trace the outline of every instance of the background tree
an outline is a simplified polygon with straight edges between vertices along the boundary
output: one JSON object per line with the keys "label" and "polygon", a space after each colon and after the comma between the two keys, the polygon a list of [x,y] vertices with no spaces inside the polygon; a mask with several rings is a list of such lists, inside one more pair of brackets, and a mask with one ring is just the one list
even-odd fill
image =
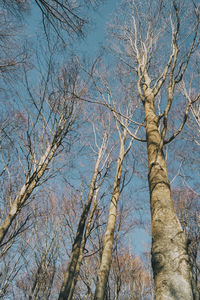
{"label": "background tree", "polygon": [[[105,235],[104,243],[104,247],[102,253],[101,261],[98,274],[97,285],[96,283],[95,299],[103,299],[105,293],[111,264],[112,252],[114,237],[114,232],[116,223],[117,209],[117,204],[119,199],[120,193],[120,185],[122,174],[122,168],[124,159],[126,155],[129,151],[132,145],[133,139],[131,139],[126,149],[125,144],[127,137],[127,132],[126,128],[121,131],[118,124],[116,124],[119,136],[120,142],[120,152],[118,158],[116,171],[116,175],[113,186],[113,191],[112,198],[110,204],[108,219]],[[125,122],[128,127],[127,120],[125,121]]]}
{"label": "background tree", "polygon": [[199,278],[200,274],[199,263],[199,246],[200,236],[199,229],[200,231],[199,220],[199,204],[198,195],[193,191],[186,188],[181,189],[183,190],[175,190],[174,193],[175,205],[178,216],[185,233],[187,237],[188,247],[188,251],[190,264],[192,268],[193,277],[196,285],[199,291]]}
{"label": "background tree", "polygon": [[[31,114],[29,111],[30,107],[27,107],[28,115],[23,117],[26,118],[26,134],[20,134],[20,149],[15,149],[24,174],[24,182],[22,185],[20,190],[15,191],[14,195],[10,195],[9,213],[7,213],[2,221],[0,228],[0,241],[2,242],[6,235],[12,223],[34,190],[40,183],[40,181],[52,160],[55,156],[64,139],[71,129],[72,125],[76,118],[75,105],[76,91],[75,83],[78,76],[71,70],[68,79],[65,71],[63,68],[61,77],[58,81],[58,86],[52,89],[49,95],[47,88],[50,79],[48,74],[43,83],[43,90],[40,91],[42,95],[39,102],[34,97],[27,82],[27,85],[30,101],[34,107],[36,116]],[[13,183],[7,163],[2,155],[2,161],[11,185]],[[36,144],[39,139],[40,144]],[[24,157],[26,165],[23,165],[24,161]]]}
{"label": "background tree", "polygon": [[[96,203],[97,202],[93,203],[93,199],[97,196],[97,192],[100,188],[103,182],[109,167],[109,159],[110,153],[105,153],[107,152],[110,128],[109,115],[106,123],[103,119],[103,132],[101,132],[97,133],[96,126],[94,122],[92,124],[94,132],[95,146],[98,150],[94,152],[97,156],[95,165],[90,185],[88,194],[87,199],[83,206],[82,213],[78,225],[70,257],[67,268],[65,272],[62,287],[60,292],[59,299],[71,299],[73,296],[74,290],[79,272],[81,263],[83,258],[83,254],[87,240],[90,231],[90,227],[92,220],[96,207]],[[99,133],[104,134],[100,145],[97,140],[102,139],[98,137]]]}

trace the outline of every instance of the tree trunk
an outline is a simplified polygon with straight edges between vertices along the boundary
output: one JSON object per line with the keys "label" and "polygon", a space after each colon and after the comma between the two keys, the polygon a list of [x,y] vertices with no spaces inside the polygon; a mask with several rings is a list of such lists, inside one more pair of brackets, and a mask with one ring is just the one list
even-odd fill
{"label": "tree trunk", "polygon": [[11,205],[10,204],[10,209],[5,219],[0,226],[0,244],[1,244],[14,220],[26,202],[30,197],[35,188],[37,187],[39,182],[48,168],[50,163],[54,157],[62,142],[62,141],[68,133],[71,128],[73,121],[73,115],[72,108],[68,119],[64,119],[64,115],[61,116],[58,123],[58,127],[53,137],[51,142],[46,149],[45,153],[41,157],[38,163],[36,170],[29,174],[29,175],[21,189]]}
{"label": "tree trunk", "polygon": [[170,188],[170,184],[167,173],[166,161],[164,155],[162,147],[161,135],[158,128],[158,118],[155,113],[154,108],[154,96],[148,91],[146,91],[145,110],[147,147],[148,153],[148,177],[150,194],[152,223],[152,264],[155,283],[155,294],[156,300],[172,299],[189,300],[195,299],[192,290],[192,276],[187,251],[187,240],[176,214],[175,211]]}
{"label": "tree trunk", "polygon": [[42,156],[37,169],[26,181],[26,182],[22,187],[19,193],[13,202],[10,207],[10,210],[8,214],[5,219],[0,226],[0,244],[1,244],[13,221],[16,217],[29,197],[30,197],[33,191],[44,174],[47,168],[55,154],[57,150],[60,145],[60,141],[54,145],[55,146],[49,145],[44,155]]}
{"label": "tree trunk", "polygon": [[90,184],[90,188],[88,196],[82,213],[79,222],[74,243],[72,247],[72,250],[68,264],[67,269],[64,275],[64,278],[58,300],[68,300],[72,299],[73,294],[75,287],[81,263],[83,256],[83,252],[85,244],[83,238],[85,227],[85,225],[94,195],[97,179],[99,172],[99,167],[105,147],[105,138],[99,151],[98,156],[94,170],[93,176]]}
{"label": "tree trunk", "polygon": [[84,209],[80,218],[79,224],[77,230],[75,240],[73,245],[71,254],[67,269],[64,275],[64,278],[62,286],[58,300],[70,300],[71,298],[71,289],[73,286],[73,291],[75,286],[74,286],[73,282],[75,277],[76,277],[77,265],[79,258],[81,249],[81,245],[83,237],[85,227],[85,223],[88,216],[94,193],[96,180],[97,178],[98,172],[98,168],[96,168],[91,182],[90,191]]}
{"label": "tree trunk", "polygon": [[100,186],[98,189],[96,191],[93,202],[92,207],[88,220],[85,231],[84,238],[82,239],[82,243],[81,243],[79,255],[76,266],[75,273],[71,281],[71,284],[69,292],[68,299],[72,299],[76,285],[82,262],[82,261],[84,257],[84,251],[87,240],[90,234],[91,224],[95,210],[96,210],[97,197]]}
{"label": "tree trunk", "polygon": [[98,273],[95,295],[94,299],[97,300],[103,300],[104,298],[105,293],[111,264],[112,252],[114,237],[114,233],[116,221],[117,211],[117,204],[119,199],[120,191],[120,184],[122,169],[122,165],[125,154],[124,148],[125,140],[125,136],[124,136],[120,146],[120,153],[117,164],[117,167],[115,179],[113,187],[113,192],[111,201],[110,206],[108,220],[107,225],[104,242],[104,246],[102,255],[101,262]]}

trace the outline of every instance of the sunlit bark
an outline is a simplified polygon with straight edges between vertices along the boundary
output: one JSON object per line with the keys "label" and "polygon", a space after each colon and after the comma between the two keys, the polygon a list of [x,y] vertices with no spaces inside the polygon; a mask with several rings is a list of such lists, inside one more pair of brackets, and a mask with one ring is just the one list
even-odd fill
{"label": "sunlit bark", "polygon": [[193,299],[192,286],[191,288],[192,276],[187,251],[187,241],[185,235],[175,212],[171,192],[169,180],[167,174],[167,169],[163,149],[160,147],[161,143],[161,136],[158,129],[158,120],[153,107],[153,96],[151,94],[147,96],[145,104],[146,126],[147,145],[148,153],[148,168],[149,172],[148,176],[151,204],[152,226],[152,264],[154,273],[155,285],[155,291],[156,299]]}
{"label": "sunlit bark", "polygon": [[100,173],[99,167],[106,149],[108,134],[109,133],[105,132],[101,147],[99,149],[98,155],[90,185],[89,193],[81,215],[76,233],[75,241],[74,242],[68,264],[67,269],[64,275],[64,279],[62,285],[59,297],[60,300],[68,299],[72,299],[73,294],[76,283],[77,277],[80,269],[80,265],[83,257],[84,243],[85,245],[84,234],[85,226],[93,199],[96,188],[97,180],[98,176]]}
{"label": "sunlit bark", "polygon": [[112,257],[112,251],[114,239],[114,235],[117,213],[117,206],[120,194],[120,184],[122,173],[122,167],[125,156],[130,148],[132,141],[130,143],[128,149],[125,149],[125,144],[127,131],[125,128],[121,136],[119,132],[120,140],[120,151],[117,163],[117,167],[116,172],[113,188],[113,192],[112,197],[110,204],[109,213],[107,224],[104,241],[104,246],[102,254],[101,261],[98,273],[95,295],[94,299],[99,300],[103,300],[105,295],[108,278],[110,270],[111,263]]}
{"label": "sunlit bark", "polygon": [[[140,5],[139,1],[134,0],[126,3],[130,11],[130,18],[122,25],[116,22],[119,27],[113,26],[112,29],[118,38],[124,42],[123,47],[116,47],[117,54],[130,72],[137,87],[137,91],[144,109],[146,125],[146,136],[148,156],[148,177],[151,206],[152,228],[152,264],[155,283],[155,296],[156,300],[167,299],[199,299],[195,294],[195,289],[192,283],[192,273],[188,257],[187,240],[174,209],[174,205],[171,193],[170,183],[168,178],[166,162],[164,154],[164,146],[178,136],[182,130],[187,120],[188,115],[192,105],[192,101],[185,96],[182,103],[186,106],[183,116],[182,122],[176,132],[169,137],[166,136],[168,128],[169,114],[173,103],[178,95],[179,88],[178,84],[182,81],[188,71],[190,62],[197,46],[200,19],[198,8],[194,1],[189,7],[187,2],[184,10],[190,13],[193,20],[193,24],[189,26],[183,13],[182,2],[173,0],[168,3],[161,1],[145,1],[146,6]],[[181,53],[182,49],[182,43],[185,43],[186,28],[191,36],[184,53]],[[162,41],[168,50],[164,52],[166,56],[162,57],[163,53],[159,53]],[[158,95],[162,102],[162,106],[158,109],[156,108]],[[147,17],[145,13],[148,6],[149,12]],[[199,97],[198,95],[194,101],[198,101]],[[167,23],[166,14],[169,14]],[[158,66],[156,72],[154,66]],[[118,34],[116,28],[120,29]]]}

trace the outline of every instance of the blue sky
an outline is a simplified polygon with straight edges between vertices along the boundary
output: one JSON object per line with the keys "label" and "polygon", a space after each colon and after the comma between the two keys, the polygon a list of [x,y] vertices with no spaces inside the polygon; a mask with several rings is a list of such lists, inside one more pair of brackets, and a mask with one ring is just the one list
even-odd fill
{"label": "blue sky", "polygon": [[96,52],[98,48],[98,47],[104,40],[106,27],[110,20],[113,12],[116,8],[119,2],[118,0],[107,0],[104,5],[100,6],[98,10],[99,11],[94,12],[93,18],[93,22],[94,24],[89,29],[87,38],[82,41],[81,46],[87,51],[91,51]]}
{"label": "blue sky", "polygon": [[[119,0],[106,0],[105,3],[100,5],[97,10],[92,11],[91,9],[89,13],[92,13],[91,18],[92,24],[89,25],[87,35],[85,39],[81,41],[79,39],[80,46],[86,49],[84,50],[90,50],[94,51],[97,50],[99,43],[103,42],[105,33],[106,25],[109,21],[113,11],[115,10],[119,2]],[[27,21],[29,22],[25,23],[28,25],[27,29],[29,36],[33,36],[39,32],[41,24],[41,18],[40,20],[41,13],[39,9],[36,5],[33,5],[31,10],[31,14],[27,14]]]}
{"label": "blue sky", "polygon": [[[78,42],[78,52],[80,53],[85,52],[86,56],[88,55],[89,57],[94,59],[98,54],[99,50],[99,46],[105,42],[106,30],[107,25],[111,21],[112,17],[111,17],[120,1],[118,0],[107,0],[104,5],[101,5],[98,10],[93,12],[91,18],[93,22],[92,25],[89,25],[87,35],[84,39],[79,39],[77,43],[74,44],[76,49]],[[149,244],[150,242],[149,238],[145,232],[141,229],[135,228],[131,234],[128,238],[128,241],[132,246],[134,254],[137,255],[141,254],[141,252],[145,250],[145,244]],[[40,20],[41,13],[39,9],[35,7],[32,14],[27,18],[30,18],[27,23],[28,24],[27,31],[30,40],[35,41],[37,36],[41,30],[41,18]],[[139,183],[138,179],[134,178],[135,181],[132,183],[135,187],[137,181],[138,185]],[[141,196],[136,191],[135,197],[140,198]],[[148,200],[149,196],[147,192],[146,197]],[[137,216],[133,216],[134,218]]]}

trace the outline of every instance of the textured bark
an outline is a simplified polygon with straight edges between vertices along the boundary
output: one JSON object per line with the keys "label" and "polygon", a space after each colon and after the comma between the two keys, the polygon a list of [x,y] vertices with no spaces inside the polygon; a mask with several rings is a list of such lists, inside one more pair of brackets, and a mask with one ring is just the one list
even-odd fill
{"label": "textured bark", "polygon": [[[155,299],[195,299],[191,268],[190,267],[188,257],[187,240],[176,214],[174,208],[163,150],[163,145],[172,141],[182,130],[186,121],[192,102],[198,100],[199,96],[194,100],[190,101],[188,94],[193,94],[191,85],[189,83],[193,76],[188,76],[191,71],[190,61],[196,51],[199,37],[199,27],[200,23],[199,10],[195,1],[172,1],[146,1],[144,6],[138,1],[126,1],[127,6],[130,11],[130,16],[127,10],[127,22],[122,18],[123,24],[117,21],[113,24],[113,37],[124,43],[125,53],[117,48],[112,49],[120,56],[123,63],[130,68],[130,74],[134,73],[133,80],[137,77],[137,91],[145,110],[147,147],[148,153],[148,175],[151,205],[152,225],[152,263],[155,282]],[[184,102],[180,103],[178,97],[184,93],[188,103],[184,113],[184,117],[178,129],[171,137],[165,139],[168,127],[168,118],[172,103],[182,106]],[[166,51],[160,51],[162,43],[166,44]],[[154,106],[156,97],[156,104],[159,115],[155,114]],[[185,92],[181,93],[179,83],[183,84]],[[186,19],[183,11],[191,13]],[[185,36],[191,36],[191,39],[186,41]],[[185,85],[183,79],[189,80]],[[149,14],[146,12],[149,7]],[[176,102],[174,97],[178,98]]]}
{"label": "textured bark", "polygon": [[100,149],[94,170],[92,180],[91,180],[89,193],[82,213],[79,222],[74,243],[72,247],[71,253],[66,272],[65,272],[63,281],[61,289],[58,300],[68,300],[72,299],[72,298],[76,283],[78,274],[80,269],[81,262],[83,257],[83,253],[85,242],[83,238],[85,226],[93,199],[95,191],[97,179],[99,172],[99,166],[102,158],[102,154],[104,150],[105,146],[105,142],[104,140]]}
{"label": "textured bark", "polygon": [[148,157],[148,175],[150,195],[151,204],[152,226],[152,262],[155,284],[155,292],[156,300],[172,299],[176,300],[180,299],[185,300],[195,299],[192,290],[192,276],[187,251],[187,241],[185,235],[175,212],[170,187],[167,171],[166,163],[162,147],[162,142],[161,135],[158,128],[158,118],[155,113],[154,108],[154,96],[150,89],[145,89],[145,106],[146,130]]}
{"label": "textured bark", "polygon": [[105,294],[107,282],[110,270],[112,254],[113,243],[114,239],[114,233],[116,221],[117,211],[117,204],[119,199],[120,191],[120,183],[122,171],[122,166],[125,155],[124,145],[125,143],[125,136],[122,137],[120,148],[120,152],[117,163],[117,167],[115,179],[113,187],[113,192],[109,210],[109,214],[108,219],[105,236],[104,242],[104,246],[102,255],[101,262],[98,273],[95,295],[94,299],[97,300],[103,300]]}

